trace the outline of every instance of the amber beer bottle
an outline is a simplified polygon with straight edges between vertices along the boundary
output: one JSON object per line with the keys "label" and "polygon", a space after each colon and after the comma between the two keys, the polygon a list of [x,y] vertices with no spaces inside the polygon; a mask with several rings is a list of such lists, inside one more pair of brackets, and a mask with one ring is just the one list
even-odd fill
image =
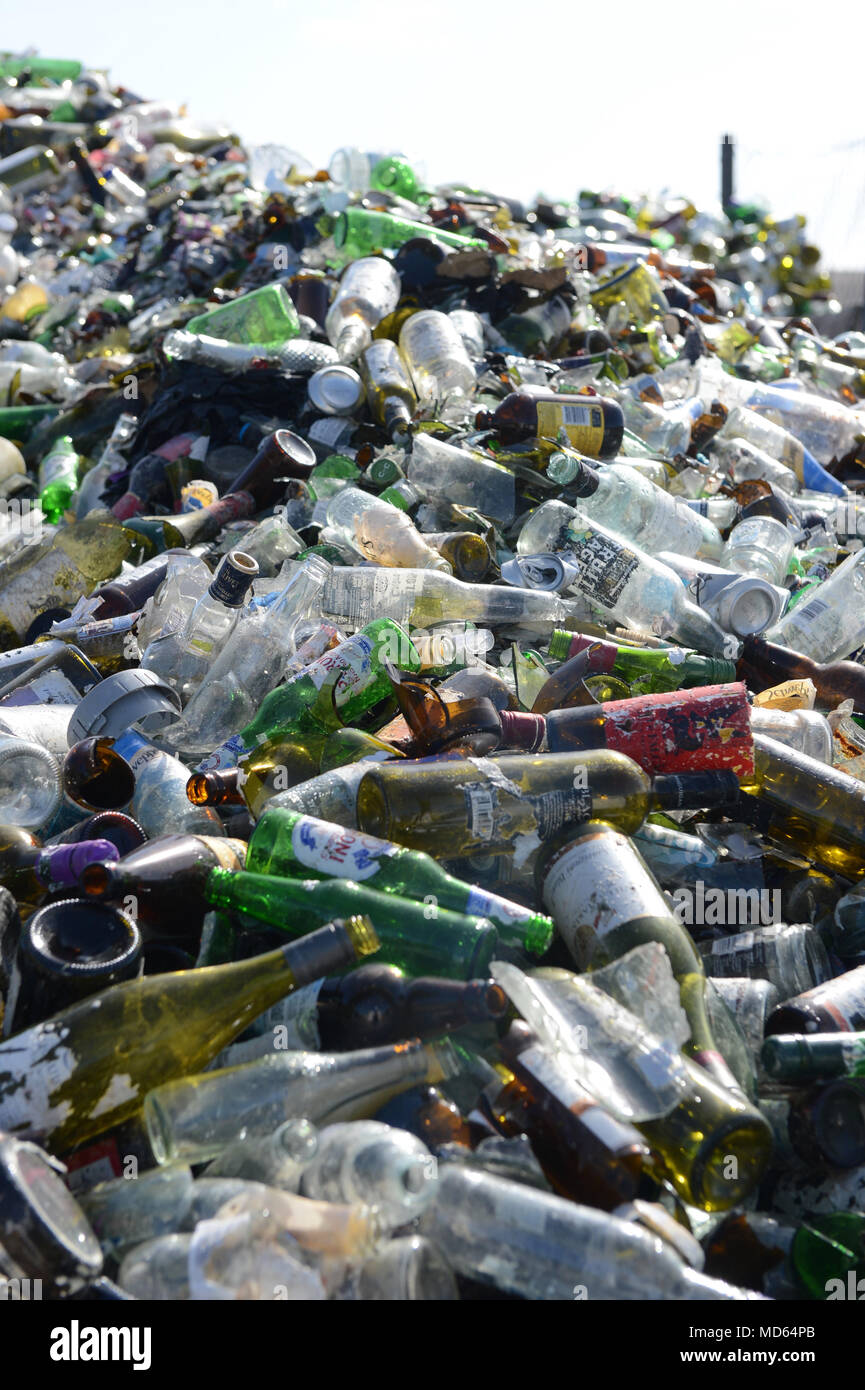
{"label": "amber beer bottle", "polygon": [[844,701],[852,700],[857,711],[865,713],[865,667],[856,662],[844,660],[827,663],[821,663],[781,645],[756,637],[745,637],[743,641],[743,651],[737,667],[739,675],[755,693],[790,679],[810,679],[815,686],[817,702],[821,705],[833,708]]}
{"label": "amber beer bottle", "polygon": [[526,386],[508,395],[493,412],[483,411],[476,415],[477,428],[495,431],[504,443],[516,443],[526,439],[539,438],[557,442],[562,430],[570,445],[589,457],[603,460],[612,459],[618,454],[624,434],[624,416],[617,402],[601,396],[571,395],[560,394],[546,387]]}

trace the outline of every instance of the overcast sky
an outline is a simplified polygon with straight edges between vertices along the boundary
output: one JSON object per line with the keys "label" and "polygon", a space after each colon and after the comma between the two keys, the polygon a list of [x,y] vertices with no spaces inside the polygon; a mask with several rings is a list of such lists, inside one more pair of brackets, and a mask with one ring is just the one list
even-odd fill
{"label": "overcast sky", "polygon": [[513,197],[572,197],[579,187],[682,193],[704,207],[718,200],[720,136],[727,130],[738,140],[737,195],[768,197],[778,216],[804,211],[829,269],[865,267],[865,115],[861,71],[865,11],[832,0],[820,6],[735,0],[711,4],[619,0],[583,5],[567,0],[530,4],[523,0],[309,0],[208,1],[152,0],[85,12],[63,0],[42,0],[31,6],[3,6],[2,47],[35,47],[43,56],[79,58],[144,96],[186,101],[191,115],[224,119],[248,140],[282,142],[324,167],[335,148],[400,149],[423,165],[432,183],[458,177]]}

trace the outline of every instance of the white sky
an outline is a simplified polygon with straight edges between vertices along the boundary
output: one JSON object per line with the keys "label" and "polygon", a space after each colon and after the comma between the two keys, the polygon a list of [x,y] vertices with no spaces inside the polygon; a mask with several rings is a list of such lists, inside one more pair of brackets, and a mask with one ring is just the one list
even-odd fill
{"label": "white sky", "polygon": [[282,142],[323,167],[337,146],[404,150],[433,182],[457,177],[514,197],[571,197],[579,187],[681,192],[704,208],[718,200],[720,136],[727,130],[738,140],[736,195],[768,197],[777,216],[804,211],[828,269],[865,267],[865,103],[862,95],[863,7],[831,0],[823,5],[734,0],[710,3],[554,0],[533,4],[520,0],[256,0],[243,6],[235,0],[150,0],[87,11],[61,0],[14,7],[5,0],[0,45],[6,49],[35,48],[46,57],[77,57],[146,97],[186,101],[191,115],[224,119],[248,140]]}

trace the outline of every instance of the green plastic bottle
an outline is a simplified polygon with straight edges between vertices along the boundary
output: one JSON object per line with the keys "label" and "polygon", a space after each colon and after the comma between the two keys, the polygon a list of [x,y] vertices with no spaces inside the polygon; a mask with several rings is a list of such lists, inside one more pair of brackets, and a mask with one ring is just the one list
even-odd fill
{"label": "green plastic bottle", "polygon": [[275,807],[264,812],[250,839],[246,867],[251,872],[289,877],[332,877],[366,882],[374,889],[455,912],[488,918],[498,930],[502,943],[542,956],[551,943],[554,927],[551,918],[451,876],[429,854],[291,810]]}
{"label": "green plastic bottle", "polygon": [[432,975],[463,980],[486,977],[499,941],[498,933],[488,920],[448,911],[431,904],[414,902],[391,893],[381,893],[349,880],[295,880],[248,872],[213,869],[204,886],[204,898],[212,907],[246,914],[286,932],[294,938],[302,937],[322,923],[363,915],[371,921],[381,945],[376,959],[414,976]]}

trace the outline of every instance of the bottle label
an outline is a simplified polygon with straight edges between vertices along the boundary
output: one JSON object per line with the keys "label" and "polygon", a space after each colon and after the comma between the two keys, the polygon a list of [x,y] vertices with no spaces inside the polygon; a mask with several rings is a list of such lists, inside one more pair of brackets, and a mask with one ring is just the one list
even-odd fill
{"label": "bottle label", "polygon": [[215,836],[196,836],[200,843],[204,845],[216,861],[218,867],[232,871],[243,870],[245,866],[247,847],[246,842],[240,840]]}
{"label": "bottle label", "polygon": [[602,447],[605,429],[603,409],[587,400],[585,405],[567,404],[563,402],[537,402],[538,437],[559,440],[559,432],[563,430],[568,442],[579,451],[595,458],[599,456]]}
{"label": "bottle label", "polygon": [[709,686],[697,691],[652,694],[607,703],[604,707],[604,734],[607,749],[627,754],[649,774],[668,774],[723,770],[733,770],[740,778],[753,774],[753,741],[747,697],[743,684]]}
{"label": "bottle label", "polygon": [[219,569],[208,589],[209,595],[230,607],[236,607],[241,605],[254,578],[249,569],[244,569],[234,565],[229,557],[219,566]]}
{"label": "bottle label", "polygon": [[381,859],[396,854],[400,846],[382,841],[359,831],[333,826],[312,817],[303,817],[292,827],[292,853],[298,863],[329,876],[343,877],[358,882],[374,877],[378,873]]}
{"label": "bottle label", "polygon": [[[366,635],[357,635],[349,641],[327,653],[309,667],[304,674],[319,691],[326,686],[332,687],[334,707],[338,708],[345,704],[356,689],[366,685],[365,677],[369,674],[372,664],[373,641]],[[336,672],[336,679],[331,679]]]}
{"label": "bottle label", "polygon": [[348,441],[353,433],[355,426],[353,421],[334,416],[320,419],[314,422],[307,432],[307,438],[330,447],[336,447]]}
{"label": "bottle label", "polygon": [[768,942],[753,932],[746,932],[714,941],[708,954],[711,960],[710,974],[724,977],[748,977],[754,969],[766,968]]}
{"label": "bottle label", "polygon": [[572,525],[568,530],[569,543],[574,547],[569,557],[578,567],[577,588],[604,607],[613,608],[618,603],[631,576],[639,565],[639,559],[634,552],[610,537],[591,531],[581,531]]}
{"label": "bottle label", "polygon": [[813,709],[816,696],[816,687],[810,679],[787,681],[756,694],[753,701],[755,707],[784,710]]}
{"label": "bottle label", "polygon": [[496,807],[497,799],[495,789],[484,783],[479,784],[470,784],[464,787],[469,835],[475,840],[488,841],[492,839],[496,824]]}
{"label": "bottle label", "polygon": [[464,909],[465,914],[481,917],[490,917],[494,920],[508,919],[516,923],[526,921],[533,916],[531,909],[489,892],[477,886],[471,886]]}
{"label": "bottle label", "polygon": [[81,699],[81,693],[69,679],[58,669],[41,672],[27,685],[17,689],[4,698],[0,707],[47,704],[77,705]]}
{"label": "bottle label", "polygon": [[165,758],[166,754],[154,745],[130,730],[114,743],[114,747],[126,760],[137,779],[141,772],[156,760]]}
{"label": "bottle label", "polygon": [[74,487],[76,478],[77,466],[77,459],[75,455],[71,455],[64,450],[53,450],[42,462],[39,469],[39,481],[41,491],[57,480],[65,481]]}
{"label": "bottle label", "polygon": [[597,949],[608,935],[632,920],[649,916],[667,919],[671,914],[666,902],[643,866],[627,837],[616,832],[612,834],[592,834],[574,845],[567,846],[554,856],[548,868],[543,886],[544,902],[565,942],[581,969],[587,969]]}
{"label": "bottle label", "polygon": [[[76,1071],[78,1060],[73,1052],[63,1044],[69,1030],[57,1023],[49,1022],[26,1030],[5,1042],[0,1049],[0,1130],[17,1135],[49,1135],[63,1124],[74,1111],[72,1100],[54,1101],[54,1096],[71,1081]],[[4,1065],[8,1058],[9,1068]]]}
{"label": "bottle label", "polygon": [[326,617],[340,625],[355,628],[363,626],[375,617],[388,617],[400,623],[408,622],[424,578],[423,573],[382,567],[347,568],[340,573],[339,569],[334,569],[325,587],[323,597],[323,610]]}

